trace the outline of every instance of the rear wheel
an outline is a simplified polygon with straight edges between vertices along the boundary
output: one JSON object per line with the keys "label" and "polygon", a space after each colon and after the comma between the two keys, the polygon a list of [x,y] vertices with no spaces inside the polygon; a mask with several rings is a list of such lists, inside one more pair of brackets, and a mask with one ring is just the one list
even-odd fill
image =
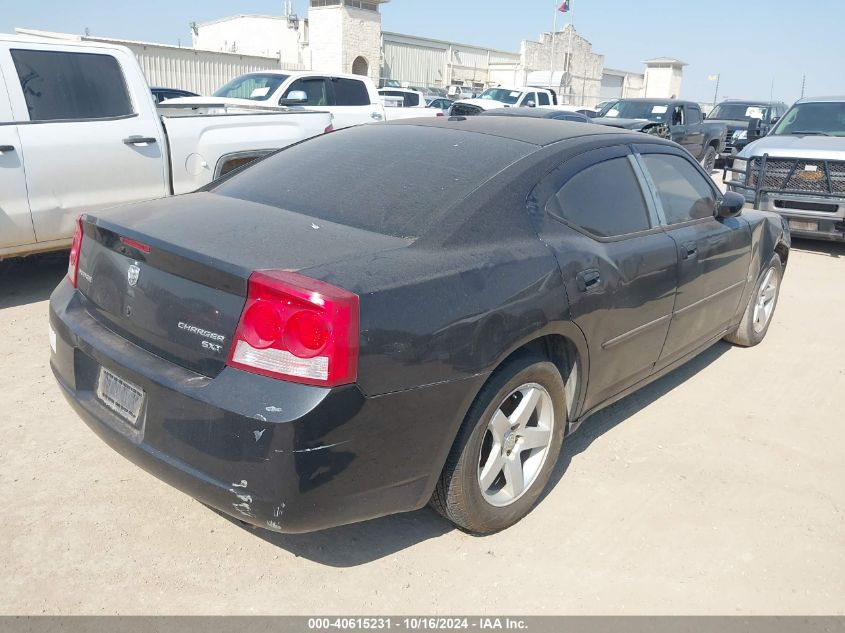
{"label": "rear wheel", "polygon": [[717,153],[714,147],[709,145],[701,162],[701,164],[705,171],[710,175],[714,170],[717,157]]}
{"label": "rear wheel", "polygon": [[738,327],[733,333],[724,338],[731,343],[745,347],[750,347],[759,344],[765,337],[772,320],[777,305],[783,272],[783,266],[779,256],[775,255],[770,262],[759,279]]}
{"label": "rear wheel", "polygon": [[541,357],[525,356],[509,362],[494,374],[473,403],[459,432],[432,498],[431,505],[445,517],[464,530],[480,534],[493,533],[513,525],[529,512],[547,484],[559,456],[566,424],[566,407],[563,381],[556,365]]}

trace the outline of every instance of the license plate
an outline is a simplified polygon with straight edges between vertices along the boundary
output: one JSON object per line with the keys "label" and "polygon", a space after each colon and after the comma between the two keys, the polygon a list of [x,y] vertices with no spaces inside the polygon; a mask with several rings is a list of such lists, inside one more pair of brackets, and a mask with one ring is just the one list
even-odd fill
{"label": "license plate", "polygon": [[818,231],[818,222],[806,221],[789,220],[789,225],[790,229],[796,230],[807,231]]}
{"label": "license plate", "polygon": [[99,376],[97,390],[97,397],[103,404],[133,425],[136,426],[145,398],[145,393],[141,388],[119,377],[107,369],[101,366]]}

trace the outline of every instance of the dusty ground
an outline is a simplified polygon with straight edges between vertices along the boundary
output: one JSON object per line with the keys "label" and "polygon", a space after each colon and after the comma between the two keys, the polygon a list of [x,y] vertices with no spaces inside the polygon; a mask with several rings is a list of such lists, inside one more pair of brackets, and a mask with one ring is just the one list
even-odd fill
{"label": "dusty ground", "polygon": [[528,518],[509,531],[487,538],[473,538],[452,529],[429,510],[311,535],[283,537],[244,529],[137,469],[100,442],[65,404],[49,372],[46,314],[48,293],[63,275],[64,261],[38,260],[0,275],[0,437],[0,570],[0,613],[120,614],[522,613],[844,614],[845,606],[845,428],[842,411],[845,388],[845,291],[845,247],[801,242],[792,257],[776,318],[765,344],[748,351],[721,344],[673,374],[595,417],[567,442],[549,494]]}

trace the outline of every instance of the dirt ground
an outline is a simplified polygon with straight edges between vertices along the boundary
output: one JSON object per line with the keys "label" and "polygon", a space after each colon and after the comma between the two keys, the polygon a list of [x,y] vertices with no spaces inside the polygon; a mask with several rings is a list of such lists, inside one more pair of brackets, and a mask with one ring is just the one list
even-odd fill
{"label": "dirt ground", "polygon": [[3,376],[0,391],[0,570],[0,614],[506,614],[845,614],[845,427],[842,408],[845,391],[845,246],[799,241],[792,256],[775,321],[764,344],[748,351],[721,344],[667,377],[594,417],[567,442],[548,494],[524,522],[498,535],[478,539],[452,529],[429,509],[310,535],[282,536],[245,529],[144,473],[105,446],[73,413],[60,394],[48,367],[47,299],[66,267],[60,258],[39,258],[0,274],[0,367]]}

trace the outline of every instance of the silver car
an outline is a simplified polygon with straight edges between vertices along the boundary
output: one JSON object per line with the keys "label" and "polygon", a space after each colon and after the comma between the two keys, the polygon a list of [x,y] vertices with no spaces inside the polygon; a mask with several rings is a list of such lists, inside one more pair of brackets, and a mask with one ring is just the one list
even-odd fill
{"label": "silver car", "polygon": [[748,206],[761,210],[777,212],[787,220],[793,236],[845,242],[845,97],[804,98],[795,103],[779,121],[767,136],[751,143],[740,152],[732,167],[725,170],[728,188],[744,195]]}

